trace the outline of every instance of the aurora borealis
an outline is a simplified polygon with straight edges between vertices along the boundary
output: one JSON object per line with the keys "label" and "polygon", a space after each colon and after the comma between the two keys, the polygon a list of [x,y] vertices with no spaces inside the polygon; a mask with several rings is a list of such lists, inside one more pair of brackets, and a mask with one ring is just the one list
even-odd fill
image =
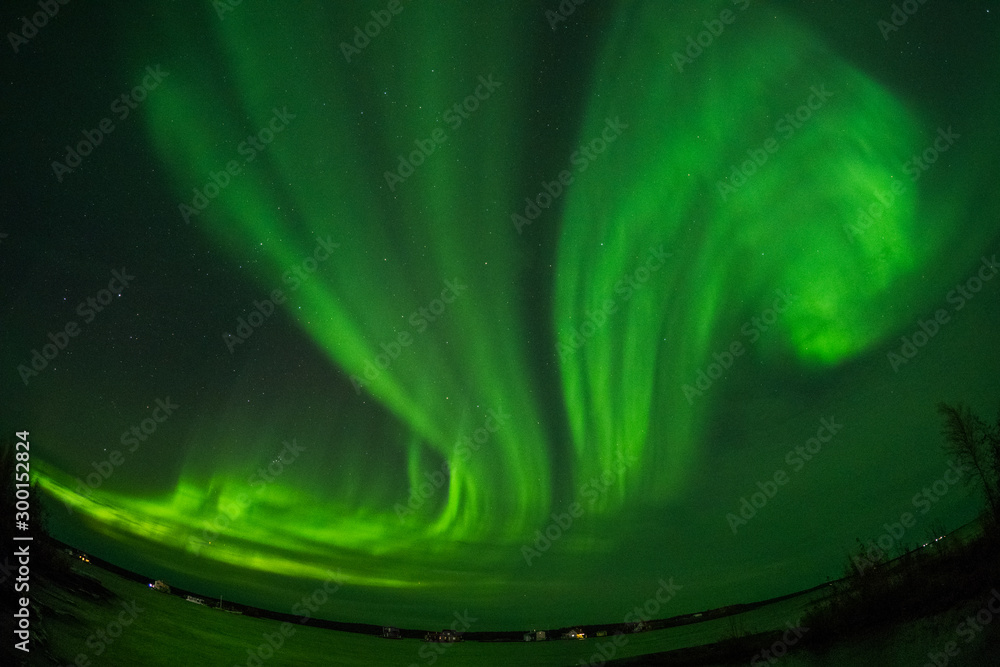
{"label": "aurora borealis", "polygon": [[[321,617],[428,627],[468,607],[492,629],[617,619],[671,577],[683,584],[671,614],[784,594],[838,576],[853,539],[874,537],[946,470],[934,403],[961,400],[986,409],[997,401],[997,223],[997,11],[928,3],[886,40],[877,23],[893,9],[869,4],[592,2],[565,13],[558,4],[395,1],[291,7],[281,3],[153,3],[129,10],[88,40],[97,55],[70,60],[73,21],[101,23],[98,9],[69,6],[16,57],[54,77],[53,89],[17,98],[15,126],[40,139],[6,185],[25,213],[10,217],[0,252],[21,263],[3,336],[13,419],[31,422],[39,483],[50,500],[54,535],[135,570],[226,598],[283,610],[334,572],[343,586]],[[56,180],[51,166],[108,113],[108,101],[142,83],[151,66],[167,73],[73,170]],[[936,523],[952,529],[974,518],[979,500],[956,487],[919,518],[914,544]],[[123,267],[135,278],[86,322],[74,311]],[[788,478],[737,531],[727,517],[780,471]],[[31,359],[71,319],[81,330],[40,369]],[[842,425],[817,447],[808,442],[831,419]],[[58,108],[67,88],[80,105]]]}

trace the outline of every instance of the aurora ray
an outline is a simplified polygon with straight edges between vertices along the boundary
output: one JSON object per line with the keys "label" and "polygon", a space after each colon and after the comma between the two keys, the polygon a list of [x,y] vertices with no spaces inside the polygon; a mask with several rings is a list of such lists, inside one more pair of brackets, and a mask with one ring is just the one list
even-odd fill
{"label": "aurora ray", "polygon": [[[905,177],[900,168],[938,129],[927,113],[853,63],[792,16],[747,8],[710,46],[679,69],[675,55],[703,22],[734,3],[616,3],[588,79],[574,146],[589,146],[614,122],[621,134],[573,177],[546,224],[559,226],[550,248],[540,226],[520,230],[510,219],[526,195],[518,175],[535,161],[531,131],[515,123],[534,109],[532,57],[524,36],[545,26],[534,3],[406,3],[365,47],[346,57],[342,44],[369,12],[338,5],[297,9],[295,22],[278,3],[254,3],[192,30],[187,13],[158,2],[160,55],[171,77],[143,106],[146,129],[182,203],[178,214],[236,262],[247,264],[261,300],[281,288],[287,298],[274,317],[289,317],[326,361],[321,371],[344,392],[315,399],[337,422],[295,421],[296,437],[308,450],[336,449],[336,467],[287,464],[287,472],[260,487],[248,482],[279,448],[291,418],[235,406],[206,417],[177,443],[187,453],[172,488],[144,495],[112,485],[81,495],[70,472],[42,464],[46,490],[110,535],[155,543],[164,562],[175,553],[246,568],[302,578],[320,578],[335,562],[347,582],[363,589],[420,590],[428,595],[474,586],[485,598],[519,581],[540,582],[544,569],[525,571],[519,550],[593,480],[617,471],[557,549],[571,557],[613,552],[615,520],[653,507],[662,512],[683,497],[703,456],[717,388],[691,395],[684,389],[740,336],[741,323],[768,307],[777,291],[794,295],[794,302],[735,364],[778,364],[808,373],[827,373],[885,348],[935,297],[913,280],[955,248],[982,248],[990,233],[971,228],[953,193],[975,199],[983,183],[956,178],[931,190],[909,181],[864,234],[851,231],[858,215]],[[541,339],[528,314],[551,290],[551,338]],[[545,255],[550,286],[530,285],[524,267],[529,252]],[[149,35],[137,35],[128,59],[145,65]],[[218,319],[229,328],[254,305],[240,302]],[[213,441],[238,440],[239,454],[209,455]],[[330,252],[307,273],[293,273],[320,245]],[[988,158],[966,143],[953,151],[980,166]],[[763,153],[765,158],[739,183],[732,171]],[[271,141],[250,151],[242,142],[269,127]],[[474,452],[462,446],[478,431],[489,434]],[[233,354],[252,356],[257,334]],[[494,413],[510,419],[484,431]],[[805,107],[809,117],[780,124]],[[590,319],[582,345],[572,339]],[[615,311],[592,317],[610,301]]]}

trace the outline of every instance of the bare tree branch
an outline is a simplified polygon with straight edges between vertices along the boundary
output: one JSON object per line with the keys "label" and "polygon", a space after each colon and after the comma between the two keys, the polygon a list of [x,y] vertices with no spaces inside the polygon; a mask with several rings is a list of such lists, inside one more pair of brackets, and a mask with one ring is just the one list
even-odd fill
{"label": "bare tree branch", "polygon": [[1000,413],[998,413],[996,426],[991,426],[972,412],[968,406],[957,403],[954,407],[940,402],[937,407],[944,420],[942,431],[945,440],[943,447],[946,452],[955,458],[960,465],[964,465],[972,469],[972,473],[965,481],[980,488],[987,502],[990,515],[995,522],[1000,523]]}

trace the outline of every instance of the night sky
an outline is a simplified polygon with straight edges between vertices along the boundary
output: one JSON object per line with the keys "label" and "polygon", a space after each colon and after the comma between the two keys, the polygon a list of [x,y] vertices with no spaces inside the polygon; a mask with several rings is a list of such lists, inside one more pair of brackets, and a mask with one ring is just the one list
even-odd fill
{"label": "night sky", "polygon": [[890,2],[586,2],[477,2],[227,3],[68,4],[36,32],[21,23],[38,6],[23,1],[4,9],[6,39],[2,187],[4,433],[31,431],[33,472],[49,502],[53,536],[124,567],[206,595],[285,611],[331,575],[344,584],[318,617],[432,628],[466,608],[480,619],[475,630],[617,621],[671,579],[682,587],[661,616],[782,595],[838,577],[857,538],[878,540],[908,511],[917,521],[892,547],[914,546],[976,518],[981,498],[957,481],[942,450],[936,402],[963,402],[992,417],[998,398],[998,195],[1000,7],[988,2],[930,2],[895,16]]}

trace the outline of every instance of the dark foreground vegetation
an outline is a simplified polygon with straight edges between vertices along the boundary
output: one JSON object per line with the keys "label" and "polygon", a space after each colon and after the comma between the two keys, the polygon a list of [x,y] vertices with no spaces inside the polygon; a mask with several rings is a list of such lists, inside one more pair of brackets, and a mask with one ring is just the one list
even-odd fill
{"label": "dark foreground vegetation", "polygon": [[[28,496],[27,531],[15,531],[15,517],[22,519],[23,514],[15,514],[15,449],[7,443],[0,454],[0,468],[4,471],[2,485],[4,535],[30,535],[33,540],[13,543],[15,548],[6,553],[0,566],[0,580],[3,584],[5,600],[4,609],[20,609],[17,599],[24,597],[30,600],[28,621],[30,634],[30,655],[11,646],[10,637],[14,637],[16,627],[6,628],[13,621],[5,612],[5,651],[13,653],[13,664],[57,664],[46,629],[47,621],[59,616],[72,618],[73,598],[84,598],[109,604],[115,599],[114,594],[97,581],[73,569],[73,557],[64,551],[56,541],[50,538],[46,529],[47,518],[38,498],[37,487],[32,485]],[[67,604],[49,603],[53,598]],[[23,550],[28,551],[25,556],[16,555]],[[51,594],[45,597],[38,594],[44,591]]]}
{"label": "dark foreground vegetation", "polygon": [[[843,578],[833,584],[831,595],[818,603],[801,619],[801,628],[808,628],[799,647],[796,634],[783,632],[743,633],[735,624],[728,637],[714,644],[608,662],[616,667],[669,664],[681,667],[739,664],[771,664],[793,647],[821,655],[840,643],[881,636],[905,623],[925,619],[967,604],[981,605],[996,597],[1000,605],[1000,504],[1000,410],[992,424],[962,405],[952,406],[941,403],[937,409],[943,420],[943,451],[966,472],[962,479],[985,499],[982,513],[975,522],[946,534],[942,527],[932,527],[921,544],[911,544],[905,525],[890,525],[881,547],[875,540],[858,541],[858,548],[847,558]],[[965,625],[968,637],[986,630],[973,623]],[[761,647],[779,647],[782,654],[761,655]],[[996,629],[990,627],[988,636],[996,636]]]}
{"label": "dark foreground vegetation", "polygon": [[974,414],[968,407],[939,404],[938,410],[943,419],[944,452],[967,472],[963,480],[981,494],[985,502],[980,519],[945,536],[942,529],[933,529],[922,545],[897,548],[898,555],[870,540],[860,544],[849,559],[837,593],[810,613],[802,622],[812,629],[809,645],[819,649],[852,635],[870,633],[901,623],[931,616],[969,601],[986,599],[1000,583],[1000,411],[992,424]]}
{"label": "dark foreground vegetation", "polygon": [[[821,654],[860,638],[886,636],[895,628],[974,603],[981,606],[994,593],[1000,606],[1000,463],[1000,415],[990,424],[963,407],[942,405],[938,407],[944,421],[944,450],[966,472],[963,477],[985,500],[979,520],[946,534],[943,528],[933,528],[921,544],[912,545],[909,532],[890,526],[891,545],[880,539],[859,540],[855,552],[848,555],[842,580],[813,589],[816,594],[829,591],[799,622],[799,626],[763,632],[746,632],[740,624],[743,614],[785,598],[638,623],[586,626],[572,629],[598,641],[593,646],[625,645],[629,635],[726,618],[731,619],[729,633],[716,643],[614,660],[614,652],[599,651],[589,664],[626,665],[668,664],[683,667],[740,664],[770,664],[790,651]],[[83,603],[111,608],[119,598],[95,578],[82,574],[79,560],[90,562],[88,557],[50,538],[45,530],[46,519],[32,488],[30,514],[31,534],[31,663],[26,663],[15,655],[16,664],[66,664],[72,656],[58,655],[45,628],[54,624],[84,623],[73,614]],[[379,626],[340,623],[312,619],[315,627],[362,635],[416,638],[425,636],[425,630],[391,629],[389,634]],[[285,622],[294,620],[286,615],[205,599],[207,607]],[[467,632],[463,639],[479,643],[523,641],[523,632]],[[147,583],[142,577],[95,560],[95,564],[131,580]],[[14,487],[11,475],[5,475],[2,487],[5,501],[13,505]],[[5,583],[16,575],[17,565],[9,561],[2,564]],[[2,456],[5,471],[13,469],[12,449],[4,448]],[[549,641],[565,636],[569,628],[547,630]],[[998,638],[997,628],[983,629],[988,637]],[[167,594],[182,597],[189,592],[175,589]],[[12,524],[14,512],[5,512],[5,523]]]}

